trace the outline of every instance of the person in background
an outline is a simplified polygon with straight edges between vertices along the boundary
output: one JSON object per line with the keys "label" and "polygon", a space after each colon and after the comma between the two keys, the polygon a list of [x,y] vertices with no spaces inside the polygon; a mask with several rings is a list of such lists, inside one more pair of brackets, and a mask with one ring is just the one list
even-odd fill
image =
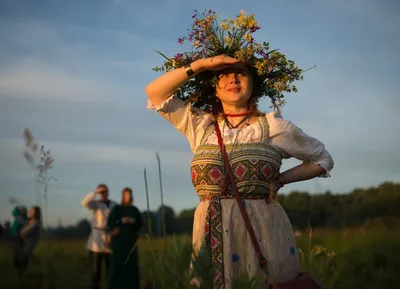
{"label": "person in background", "polygon": [[41,210],[39,206],[34,206],[29,210],[28,215],[28,220],[26,224],[21,228],[17,237],[18,240],[14,244],[13,250],[14,264],[17,267],[18,275],[21,279],[23,277],[28,267],[30,258],[39,241],[40,237],[41,223]]}
{"label": "person in background", "polygon": [[118,205],[112,210],[108,219],[108,227],[112,240],[112,251],[113,251],[111,264],[109,288],[112,289],[139,289],[140,285],[137,239],[139,235],[139,231],[142,227],[143,223],[142,216],[138,208],[133,205],[133,200],[132,189],[127,187],[122,190],[122,198],[121,205]]}
{"label": "person in background", "polygon": [[106,276],[108,275],[110,260],[111,249],[108,240],[109,239],[107,231],[106,232],[107,219],[111,210],[117,204],[113,201],[109,200],[109,191],[106,184],[99,184],[95,190],[84,197],[81,203],[81,205],[93,212],[93,218],[91,224],[91,232],[88,239],[87,246],[89,253],[91,268],[91,288],[96,289],[100,288],[100,284],[102,272],[102,262],[104,261],[106,268]]}
{"label": "person in background", "polygon": [[21,229],[26,225],[28,221],[27,208],[24,206],[17,206],[12,210],[12,215],[14,219],[11,227],[9,231],[10,233],[12,244],[13,261],[15,266],[17,269],[19,277],[22,277],[24,271],[26,266],[25,263],[23,251],[23,245],[22,240],[20,236]]}
{"label": "person in background", "polygon": [[13,215],[14,219],[12,226],[10,230],[11,236],[15,239],[17,239],[22,228],[27,222],[28,220],[27,212],[27,208],[24,206],[16,206],[12,212],[12,217]]}

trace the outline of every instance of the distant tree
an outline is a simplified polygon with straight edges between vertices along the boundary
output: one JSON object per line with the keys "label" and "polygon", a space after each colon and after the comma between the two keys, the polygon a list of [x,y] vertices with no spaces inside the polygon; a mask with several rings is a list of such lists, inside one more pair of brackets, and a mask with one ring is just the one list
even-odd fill
{"label": "distant tree", "polygon": [[192,235],[194,218],[195,208],[192,209],[182,210],[178,217],[176,222],[177,224],[177,228],[178,232],[177,233],[181,234]]}
{"label": "distant tree", "polygon": [[[164,214],[165,218],[166,234],[172,234],[176,233],[176,227],[177,227],[175,223],[176,215],[174,210],[171,206],[164,205]],[[158,228],[161,228],[162,222],[161,218],[162,216],[161,211],[162,213],[162,207],[160,206],[156,212],[157,216],[157,222]],[[160,234],[160,232],[162,231],[158,230]]]}
{"label": "distant tree", "polygon": [[[174,209],[172,207],[165,205],[164,206],[164,213],[167,219],[167,215],[170,218],[175,218],[176,215]],[[161,206],[157,209],[157,213],[161,212],[162,209]]]}
{"label": "distant tree", "polygon": [[75,227],[76,235],[80,237],[87,237],[90,233],[91,227],[90,223],[87,219],[83,219],[79,221],[78,221]]}
{"label": "distant tree", "polygon": [[179,218],[192,218],[194,217],[194,213],[196,208],[192,208],[194,209],[186,209],[180,212],[180,213],[178,217]]}

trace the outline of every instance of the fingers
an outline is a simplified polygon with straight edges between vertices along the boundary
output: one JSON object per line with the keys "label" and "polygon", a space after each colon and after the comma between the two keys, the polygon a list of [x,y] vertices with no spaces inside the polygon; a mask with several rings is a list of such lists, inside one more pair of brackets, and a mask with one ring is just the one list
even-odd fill
{"label": "fingers", "polygon": [[226,63],[232,64],[237,63],[238,63],[241,61],[235,58],[230,57],[226,59]]}
{"label": "fingers", "polygon": [[206,65],[208,70],[220,70],[230,66],[229,65],[235,64],[240,62],[241,61],[237,59],[224,54],[212,57],[206,59]]}
{"label": "fingers", "polygon": [[270,200],[274,200],[276,198],[278,191],[282,188],[282,184],[280,182],[276,181],[275,181],[272,186],[269,193]]}
{"label": "fingers", "polygon": [[241,61],[237,59],[229,56],[223,55],[221,57],[221,64],[235,64],[240,62]]}

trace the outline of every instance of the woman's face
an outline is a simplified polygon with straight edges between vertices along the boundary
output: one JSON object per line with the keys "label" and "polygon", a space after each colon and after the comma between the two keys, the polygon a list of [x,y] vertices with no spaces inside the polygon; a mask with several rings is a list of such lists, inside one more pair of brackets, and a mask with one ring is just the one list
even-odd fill
{"label": "woman's face", "polygon": [[35,209],[34,208],[30,208],[28,212],[28,218],[35,218]]}
{"label": "woman's face", "polygon": [[251,96],[252,92],[252,87],[253,83],[250,71],[242,64],[237,64],[227,68],[219,71],[217,77],[216,96],[220,99],[223,104],[236,105],[242,105],[247,104]]}
{"label": "woman's face", "polygon": [[123,204],[127,204],[130,203],[131,199],[131,195],[129,191],[124,191],[122,197],[122,202]]}

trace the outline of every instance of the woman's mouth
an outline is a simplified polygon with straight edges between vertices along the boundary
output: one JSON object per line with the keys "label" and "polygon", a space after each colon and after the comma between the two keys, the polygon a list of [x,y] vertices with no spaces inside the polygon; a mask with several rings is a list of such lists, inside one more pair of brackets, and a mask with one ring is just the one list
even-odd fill
{"label": "woman's mouth", "polygon": [[233,92],[236,93],[240,91],[240,88],[232,88],[228,89],[229,92]]}

